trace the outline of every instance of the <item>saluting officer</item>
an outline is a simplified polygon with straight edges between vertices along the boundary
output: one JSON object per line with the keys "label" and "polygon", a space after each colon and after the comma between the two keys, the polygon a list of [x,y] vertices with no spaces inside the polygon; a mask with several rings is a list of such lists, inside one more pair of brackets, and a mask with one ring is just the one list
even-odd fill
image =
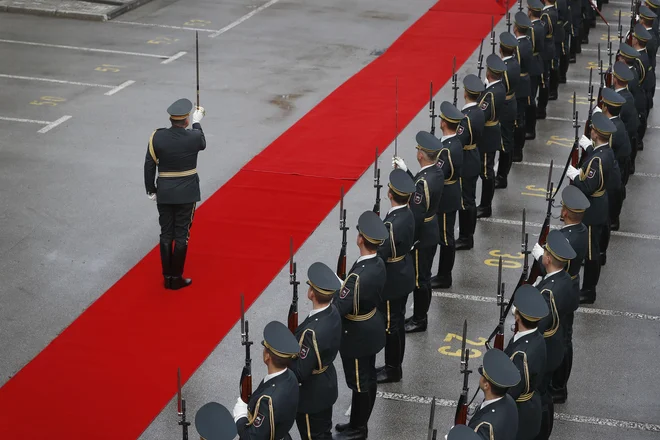
{"label": "saluting officer", "polygon": [[535,287],[528,285],[523,285],[515,291],[514,301],[515,311],[514,313],[517,331],[509,342],[504,351],[511,359],[520,373],[522,379],[516,386],[509,389],[508,394],[515,399],[518,411],[518,423],[517,440],[532,440],[538,435],[541,426],[542,408],[540,388],[546,367],[546,344],[543,336],[538,330],[539,321],[548,315],[549,309],[543,297]]}
{"label": "saluting officer", "polygon": [[[187,99],[180,99],[173,103],[168,109],[172,126],[168,128],[160,128],[153,132],[149,140],[144,167],[144,178],[146,191],[149,198],[156,201],[159,214],[159,223],[161,228],[160,241],[160,254],[165,288],[175,290],[186,287],[191,284],[192,280],[183,278],[183,273],[191,227],[196,205],[201,199],[198,174],[196,170],[198,153],[206,148],[205,138],[200,123],[205,113],[201,106],[192,113],[192,129],[188,131],[189,116],[193,108],[192,102]],[[158,176],[155,175],[158,167]]]}
{"label": "saluting officer", "polygon": [[[532,25],[531,21],[525,13],[520,11],[515,14],[513,31],[518,43],[517,53],[519,58],[520,68],[520,79],[516,91],[517,108],[516,125],[514,131],[514,146],[512,157],[512,162],[521,162],[523,159],[523,149],[525,144],[526,124],[526,111],[532,95],[532,82],[531,75],[535,74],[537,78],[541,71],[534,68],[539,66],[537,66],[533,56],[533,49],[531,40],[528,35],[529,30]],[[538,83],[535,83],[533,92],[535,97]]]}
{"label": "saluting officer", "polygon": [[609,212],[606,185],[611,171],[614,165],[614,156],[609,144],[611,136],[616,130],[613,122],[600,112],[592,114],[591,142],[581,137],[580,143],[583,148],[589,143],[586,149],[586,158],[580,170],[570,166],[567,171],[567,175],[574,185],[588,197],[591,206],[586,210],[583,222],[588,227],[589,235],[589,249],[584,264],[584,277],[582,287],[580,303],[594,303],[596,296],[596,288],[600,274],[600,241],[603,228],[607,221]]}
{"label": "saluting officer", "polygon": [[332,297],[341,286],[340,280],[330,268],[321,262],[314,262],[307,271],[308,285],[307,298],[311,301],[313,309],[305,320],[296,328],[295,335],[300,347],[299,356],[291,364],[289,368],[294,372],[300,385],[299,401],[296,418],[296,422],[301,438],[309,440],[332,440],[332,408],[338,396],[337,374],[333,363],[339,350],[342,333],[342,321],[337,308],[331,306]]}
{"label": "saluting officer", "polygon": [[527,0],[528,10],[528,15],[531,20],[530,37],[532,43],[534,64],[532,63],[533,69],[530,69],[531,91],[529,104],[526,110],[526,140],[531,140],[535,139],[538,108],[537,103],[537,94],[540,96],[539,90],[544,80],[545,65],[543,59],[546,43],[546,28],[544,24],[540,19],[543,6],[540,0]]}
{"label": "saluting officer", "polygon": [[385,346],[385,321],[383,315],[378,311],[387,276],[385,264],[377,253],[379,246],[387,239],[389,232],[378,215],[371,211],[366,211],[358,219],[356,243],[361,255],[352,266],[339,292],[335,294],[333,302],[342,317],[343,330],[340,352],[347,385],[352,391],[352,399],[350,423],[338,424],[334,427],[340,434],[334,438],[357,440],[366,439],[368,431],[368,421],[375,402],[377,389],[376,354]]}
{"label": "saluting officer", "polygon": [[[436,166],[438,157],[442,144],[440,140],[428,132],[421,131],[416,135],[417,147],[417,160],[421,167],[420,171],[413,177],[416,187],[415,192],[411,198],[409,205],[415,218],[415,240],[414,259],[416,279],[414,294],[414,309],[413,316],[405,320],[405,332],[410,333],[427,331],[427,315],[430,304],[432,292],[430,283],[432,264],[440,240],[437,213],[438,208],[443,191],[445,177],[441,167]],[[394,157],[393,165],[407,172],[412,178],[412,174],[401,157]]]}
{"label": "saluting officer", "polygon": [[431,281],[431,287],[436,288],[449,288],[452,284],[452,271],[455,259],[455,239],[454,234],[457,211],[461,208],[462,197],[459,179],[462,174],[463,158],[463,145],[461,141],[456,135],[456,131],[461,120],[465,118],[464,114],[448,101],[441,102],[440,111],[441,128],[443,135],[441,139],[442,145],[436,166],[442,169],[444,177],[444,187],[437,213],[438,218],[440,241],[440,249],[438,273]]}
{"label": "saluting officer", "polygon": [[551,88],[550,79],[551,72],[553,68],[556,56],[556,51],[554,31],[557,26],[557,11],[553,3],[549,0],[543,0],[544,5],[541,13],[540,20],[545,30],[545,40],[544,49],[541,55],[543,62],[544,71],[539,92],[538,103],[536,119],[545,119],[547,106],[550,96],[550,92]]}
{"label": "saluting officer", "polygon": [[484,113],[478,106],[478,101],[485,88],[483,83],[475,74],[467,74],[463,80],[465,104],[462,109],[462,113],[466,116],[461,121],[457,130],[457,135],[463,146],[463,163],[460,181],[462,200],[461,209],[458,214],[459,220],[459,236],[455,244],[455,250],[468,250],[473,248],[474,244],[473,238],[477,222],[476,188],[481,166],[481,161],[478,148],[481,141],[485,123]]}
{"label": "saluting officer", "polygon": [[537,286],[548,306],[550,313],[539,322],[538,329],[545,339],[547,356],[546,369],[543,375],[540,389],[542,405],[542,420],[540,432],[536,438],[538,440],[547,440],[552,432],[554,416],[554,406],[550,388],[550,384],[555,370],[559,368],[563,360],[565,350],[564,343],[564,329],[562,322],[566,315],[570,312],[572,299],[574,292],[573,284],[570,275],[565,270],[568,262],[576,257],[575,252],[566,238],[560,231],[552,230],[548,234],[542,261],[546,274]]}
{"label": "saluting officer", "polygon": [[237,434],[237,429],[231,414],[227,408],[216,402],[209,402],[200,408],[195,415],[195,428],[200,436],[200,440],[234,440]]}
{"label": "saluting officer", "polygon": [[[637,135],[639,127],[639,118],[634,98],[628,87],[629,82],[634,80],[634,75],[630,68],[622,61],[616,61],[613,67],[613,89],[626,100],[622,107],[620,113],[620,118],[625,127],[625,131],[628,136],[631,149],[631,154],[627,162],[622,169],[622,182],[624,186],[627,185],[629,177],[633,167],[633,156],[636,152]],[[625,189],[624,191],[624,199],[625,197]]]}
{"label": "saluting officer", "polygon": [[501,128],[502,132],[502,149],[500,152],[498,169],[495,181],[495,188],[506,188],[508,183],[507,179],[512,163],[515,142],[514,137],[517,115],[517,108],[516,91],[520,82],[521,67],[518,58],[518,41],[510,32],[505,32],[500,35],[500,53],[507,69],[504,73],[504,82],[506,86],[506,97],[504,108],[500,115]]}
{"label": "saluting officer", "polygon": [[492,54],[487,57],[486,88],[478,105],[485,115],[485,127],[479,149],[481,156],[481,172],[480,176],[482,181],[481,201],[477,211],[477,218],[488,217],[492,216],[492,201],[495,189],[494,168],[495,154],[502,151],[502,135],[499,117],[504,108],[506,100],[506,87],[502,80],[507,66],[496,54]]}
{"label": "saluting officer", "polygon": [[263,355],[263,360],[267,367],[268,373],[251,396],[247,405],[238,397],[233,413],[240,440],[263,440],[282,439],[291,440],[289,432],[295,422],[299,398],[299,384],[295,374],[287,367],[299,355],[300,347],[294,336],[285,325],[277,321],[272,321],[264,328],[262,345],[264,346]]}
{"label": "saluting officer", "polygon": [[411,250],[414,244],[415,232],[415,218],[408,204],[411,196],[415,191],[415,184],[411,176],[401,169],[395,169],[390,173],[387,196],[392,206],[383,221],[389,232],[387,239],[378,247],[378,255],[385,263],[387,275],[387,279],[382,296],[382,302],[379,309],[386,319],[385,365],[377,370],[377,383],[399,382],[402,377],[402,370],[401,366],[405,347],[405,311],[408,296],[415,288],[415,272]]}
{"label": "saluting officer", "polygon": [[[572,336],[573,332],[574,312],[579,308],[580,286],[580,270],[588,249],[588,229],[582,222],[586,209],[590,206],[589,201],[585,195],[573,185],[568,185],[562,192],[562,206],[560,214],[560,218],[564,225],[560,230],[569,242],[576,254],[575,258],[569,260],[566,269],[572,281],[573,291],[572,289],[569,311],[562,320],[561,324],[564,330],[564,359],[553,375],[551,383],[551,391],[553,403],[564,403],[567,399],[567,382],[570,376],[573,357]],[[541,248],[541,258],[544,252]],[[535,248],[540,247],[536,243]]]}
{"label": "saluting officer", "polygon": [[519,384],[521,380],[520,372],[508,356],[501,350],[493,348],[484,353],[483,365],[478,368],[479,375],[479,387],[484,394],[484,400],[467,425],[473,429],[484,440],[516,440],[519,416],[515,401],[506,391]]}

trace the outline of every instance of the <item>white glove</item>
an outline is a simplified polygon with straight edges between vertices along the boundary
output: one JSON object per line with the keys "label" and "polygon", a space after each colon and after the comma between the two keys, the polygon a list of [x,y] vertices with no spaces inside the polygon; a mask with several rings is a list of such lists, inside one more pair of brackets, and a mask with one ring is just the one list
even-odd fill
{"label": "white glove", "polygon": [[543,277],[539,276],[535,282],[533,283],[533,287],[537,287],[543,279]]}
{"label": "white glove", "polygon": [[155,201],[156,201],[156,193],[148,193],[147,195],[150,200]]}
{"label": "white glove", "polygon": [[531,253],[535,260],[538,260],[544,253],[544,249],[537,243],[536,243],[533,248]]}
{"label": "white glove", "polygon": [[515,306],[512,306],[511,309],[511,315],[514,316],[515,316],[515,314],[516,310],[517,310]]}
{"label": "white glove", "polygon": [[592,113],[595,113],[602,112],[602,109],[599,107],[597,106],[596,105],[592,111]]}
{"label": "white glove", "polygon": [[408,169],[403,159],[398,157],[394,157],[392,161],[393,167],[396,168],[402,169],[403,171],[407,171]]}
{"label": "white glove", "polygon": [[236,422],[240,419],[244,417],[247,417],[248,413],[248,408],[246,403],[241,400],[240,396],[237,400],[237,402],[234,407],[233,412],[234,421]]}
{"label": "white glove", "polygon": [[201,121],[205,115],[205,109],[202,107],[197,107],[197,109],[193,112],[192,119],[192,124],[197,123],[201,122]]}
{"label": "white glove", "polygon": [[596,8],[598,8],[597,1],[595,0],[591,0],[592,5]]}
{"label": "white glove", "polygon": [[584,135],[583,134],[579,140],[579,145],[586,151],[588,147],[592,146],[592,141]]}
{"label": "white glove", "polygon": [[580,174],[579,170],[578,170],[571,165],[569,165],[569,166],[566,173],[567,177],[571,180],[574,180]]}

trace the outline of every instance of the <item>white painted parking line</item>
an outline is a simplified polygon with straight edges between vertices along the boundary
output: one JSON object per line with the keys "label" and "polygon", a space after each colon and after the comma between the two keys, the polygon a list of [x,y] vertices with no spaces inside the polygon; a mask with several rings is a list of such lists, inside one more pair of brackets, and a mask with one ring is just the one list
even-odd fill
{"label": "white painted parking line", "polygon": [[[556,420],[615,428],[628,429],[651,432],[660,432],[660,425],[656,424],[621,420],[606,418],[577,415],[555,412],[554,419]],[[429,397],[410,395],[406,394],[377,391],[377,397],[388,400],[411,403],[430,405],[433,399]],[[436,398],[435,401],[438,406],[449,408],[456,408],[458,401],[445,399]]]}
{"label": "white painted parking line", "polygon": [[214,33],[209,36],[209,38],[214,38],[228,31],[242,23],[258,13],[263,10],[273,5],[280,0],[271,0],[233,22]]}
{"label": "white painted parking line", "polygon": [[0,39],[0,43],[17,44],[45,47],[74,50],[86,52],[106,53],[153,58],[166,59],[171,58],[170,56],[154,54],[133,52],[105,49],[90,48],[84,47],[61,45],[34,42]]}
{"label": "white painted parking line", "polygon": [[135,81],[131,80],[129,80],[119,85],[104,94],[107,96],[111,96],[129,86],[135,83]]}
{"label": "white painted parking line", "polygon": [[125,21],[115,20],[105,22],[111,24],[117,24],[138,26],[147,27],[156,27],[170,29],[186,31],[194,31],[212,33],[218,32],[218,30],[212,29],[201,28],[197,28],[181,26],[177,26],[160,24],[146,23]]}
{"label": "white painted parking line", "polygon": [[[519,165],[537,167],[547,168],[549,165],[549,163],[544,163],[530,162],[522,161],[524,162],[519,162],[513,163]],[[634,176],[654,178],[660,178],[660,174],[650,173],[635,172]],[[563,171],[564,166],[555,164],[553,167],[555,169],[562,169]]]}
{"label": "white painted parking line", "polygon": [[72,116],[63,116],[57,120],[51,123],[50,123],[45,127],[38,131],[38,133],[45,133],[51,130],[66,121],[72,118]]}
{"label": "white painted parking line", "polygon": [[21,76],[4,74],[0,74],[0,78],[4,78],[11,79],[32,81],[47,82],[62,84],[81,86],[103,88],[112,88],[115,86],[100,84],[79,82],[55,79],[35,77]]}
{"label": "white painted parking line", "polygon": [[[546,116],[545,120],[559,121],[564,122],[573,122],[573,119],[560,117],[556,117]],[[660,126],[647,126],[647,129],[660,129]],[[585,122],[581,120],[581,123]]]}
{"label": "white painted parking line", "polygon": [[168,64],[176,60],[181,57],[187,53],[186,51],[182,51],[165,60],[160,63],[163,64]]}
{"label": "white painted parking line", "polygon": [[50,122],[49,121],[45,121],[26,119],[19,118],[5,117],[0,116],[0,120],[5,121],[11,122],[30,123],[45,125],[50,124]]}

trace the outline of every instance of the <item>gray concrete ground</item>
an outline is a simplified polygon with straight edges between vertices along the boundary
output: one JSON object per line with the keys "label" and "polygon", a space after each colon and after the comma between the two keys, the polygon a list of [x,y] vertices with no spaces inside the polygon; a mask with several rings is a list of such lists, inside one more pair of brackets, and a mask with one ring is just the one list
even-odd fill
{"label": "gray concrete ground", "polygon": [[[141,171],[147,138],[153,128],[167,124],[165,109],[176,97],[194,97],[194,31],[200,29],[202,101],[208,112],[203,122],[209,145],[199,166],[203,197],[209,196],[264,147],[388,45],[435,2],[431,0],[402,3],[391,1],[336,2],[281,0],[232,27],[238,20],[265,3],[229,1],[188,3],[156,0],[113,21],[101,23],[16,15],[0,15],[0,55],[5,61],[0,72],[1,184],[0,273],[0,323],[0,383],[4,383],[155,245],[157,238],[156,208],[144,195]],[[660,156],[654,147],[658,129],[650,129],[628,192],[619,233],[613,235],[595,303],[577,314],[575,332],[576,357],[566,405],[559,405],[553,438],[646,439],[657,437],[660,409],[656,396],[660,390],[653,377],[660,330],[660,307],[653,296],[659,282],[651,275],[660,249],[655,201],[660,179]],[[435,293],[428,332],[409,336],[402,383],[383,385],[370,424],[373,439],[425,436],[430,397],[441,399],[435,423],[442,435],[450,428],[461,385],[458,358],[444,354],[460,348],[449,334],[460,332],[463,319],[469,319],[469,339],[477,343],[497,324],[497,308],[494,302],[497,269],[488,261],[503,253],[516,256],[519,251],[520,212],[525,206],[529,223],[542,223],[546,201],[534,195],[544,184],[550,158],[563,167],[568,150],[563,139],[572,139],[570,94],[586,95],[586,82],[588,62],[596,60],[596,51],[584,51],[569,71],[569,83],[561,86],[559,99],[548,106],[549,120],[539,122],[537,140],[527,143],[524,164],[513,164],[508,189],[496,191],[493,218],[478,223],[475,250],[458,253],[451,290]],[[232,408],[238,394],[238,380],[243,361],[237,325],[184,386],[190,416],[210,399]],[[259,341],[265,324],[274,319],[285,321],[291,294],[285,267],[249,310],[253,339]],[[334,265],[341,240],[334,209],[295,256],[302,278],[314,260]],[[349,231],[349,262],[356,258],[354,223],[374,202],[371,174],[367,173],[346,196]],[[144,440],[180,438],[173,399],[140,437]],[[426,108],[399,136],[399,153],[414,171],[414,134],[429,125]],[[351,395],[340,379],[340,396],[334,411],[334,421],[345,421]],[[256,382],[266,373],[255,347],[253,371]],[[468,73],[476,72],[476,53],[459,72],[459,82]],[[520,267],[503,271],[508,287],[519,277]],[[381,157],[383,176],[388,176],[392,146]],[[451,88],[445,85],[436,96],[436,101],[451,100]],[[484,346],[475,346],[473,365],[478,367]],[[626,11],[626,4],[605,5],[607,14],[619,7]],[[602,29],[592,29],[592,50]],[[660,127],[660,118],[652,113],[649,125]],[[300,312],[303,317],[311,307],[301,300]],[[527,225],[534,240],[540,227]],[[477,373],[471,376],[471,393],[477,386]],[[579,107],[583,125],[587,107]],[[555,183],[562,170],[555,167]],[[506,257],[516,265],[521,259]]]}

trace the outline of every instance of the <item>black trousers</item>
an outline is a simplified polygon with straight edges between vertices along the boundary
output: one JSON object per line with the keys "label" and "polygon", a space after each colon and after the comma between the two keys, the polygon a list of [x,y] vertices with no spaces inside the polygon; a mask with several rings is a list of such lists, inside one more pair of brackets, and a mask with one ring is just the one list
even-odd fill
{"label": "black trousers", "polygon": [[159,223],[161,228],[160,243],[170,243],[173,241],[179,246],[187,246],[195,211],[196,203],[189,203],[187,204],[157,204],[159,215]]}
{"label": "black trousers", "polygon": [[478,207],[487,208],[491,207],[495,189],[494,176],[494,170],[495,152],[490,153],[482,153],[481,156],[482,159],[480,175],[482,182],[481,201]]}
{"label": "black trousers", "polygon": [[517,98],[517,112],[515,125],[514,130],[514,152],[516,151],[521,152],[524,147],[525,142],[526,124],[526,111],[528,104],[529,100],[528,96],[523,98]]}
{"label": "black trousers", "polygon": [[546,111],[547,106],[549,98],[550,83],[550,72],[552,64],[552,60],[544,60],[543,63],[544,67],[544,71],[541,80],[538,97],[538,110],[542,111],[542,112]]}
{"label": "black trousers", "polygon": [[588,252],[584,264],[584,268],[582,290],[595,290],[599,280],[601,268],[600,259],[600,246],[603,229],[608,225],[587,225],[589,237],[588,242]]}
{"label": "black trousers", "polygon": [[525,114],[526,123],[525,126],[526,133],[535,133],[536,122],[537,100],[537,96],[541,80],[541,76],[536,76],[530,75],[530,95],[526,109]]}
{"label": "black trousers", "polygon": [[564,340],[565,351],[563,360],[559,367],[554,372],[552,377],[551,388],[554,393],[566,393],[567,383],[572,367],[573,354],[572,339],[574,316],[574,312],[568,313],[562,322],[566,327],[566,332]]}
{"label": "black trousers", "polygon": [[331,407],[315,414],[298,413],[296,417],[296,423],[302,440],[332,440],[332,435],[331,431],[332,427],[332,422],[333,408]]}
{"label": "black trousers", "polygon": [[384,356],[385,360],[385,366],[392,368],[399,369],[401,365],[405,348],[405,318],[406,306],[408,295],[400,298],[387,300],[381,303],[379,308],[386,320],[386,340]]}
{"label": "black trousers", "polygon": [[516,126],[515,119],[512,121],[501,121],[501,131],[503,148],[500,152],[498,170],[497,175],[503,178],[507,177],[512,164],[513,157],[512,155],[515,143],[514,140],[515,124]]}
{"label": "black trousers", "polygon": [[467,210],[471,208],[476,208],[476,190],[478,178],[480,176],[476,175],[475,176],[465,177],[461,177],[460,179],[462,198],[462,210]]}
{"label": "black trousers", "polygon": [[371,355],[358,358],[347,358],[341,357],[347,385],[350,389],[359,393],[363,393],[368,392],[369,388],[377,385],[375,361],[376,361],[376,355]]}
{"label": "black trousers", "polygon": [[437,250],[437,246],[417,248],[413,251],[414,259],[414,264],[416,272],[416,287],[413,294],[414,302],[413,320],[419,322],[426,319],[430,304],[432,292],[430,280],[432,275],[432,264]]}
{"label": "black trousers", "polygon": [[440,245],[443,246],[454,247],[455,243],[455,236],[454,234],[457,211],[451,211],[453,212],[441,213],[437,214],[439,226],[440,236]]}

